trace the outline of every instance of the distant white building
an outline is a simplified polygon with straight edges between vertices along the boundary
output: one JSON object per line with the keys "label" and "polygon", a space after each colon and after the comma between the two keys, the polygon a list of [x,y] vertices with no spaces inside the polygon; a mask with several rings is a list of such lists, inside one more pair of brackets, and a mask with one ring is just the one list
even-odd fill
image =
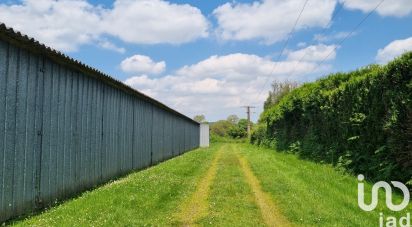
{"label": "distant white building", "polygon": [[201,123],[200,126],[200,147],[209,147],[209,124],[207,123]]}

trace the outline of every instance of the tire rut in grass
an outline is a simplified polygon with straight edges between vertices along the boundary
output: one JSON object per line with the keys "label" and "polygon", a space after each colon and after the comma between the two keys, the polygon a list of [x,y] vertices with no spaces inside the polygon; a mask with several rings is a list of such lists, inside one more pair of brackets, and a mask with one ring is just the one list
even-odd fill
{"label": "tire rut in grass", "polygon": [[245,158],[238,154],[237,155],[237,159],[238,157],[243,172],[246,178],[246,180],[252,189],[254,195],[256,200],[256,202],[260,209],[263,218],[265,222],[268,226],[292,226],[288,220],[282,215],[277,207],[272,200],[269,194],[265,193],[262,189],[259,181],[254,174],[249,165],[249,164]]}
{"label": "tire rut in grass", "polygon": [[204,176],[197,185],[196,190],[186,202],[184,202],[180,208],[180,212],[176,215],[179,223],[185,226],[192,226],[196,225],[196,222],[208,214],[208,209],[209,205],[208,198],[210,193],[210,189],[213,182],[216,176],[218,163],[220,159],[222,151],[225,147],[223,145],[216,153],[211,165]]}
{"label": "tire rut in grass", "polygon": [[211,187],[211,192],[209,198],[209,214],[205,217],[198,221],[199,225],[206,226],[266,226],[261,214],[258,206],[255,201],[255,197],[251,188],[247,182],[242,170],[233,145],[231,143],[224,151],[218,165],[217,175]]}

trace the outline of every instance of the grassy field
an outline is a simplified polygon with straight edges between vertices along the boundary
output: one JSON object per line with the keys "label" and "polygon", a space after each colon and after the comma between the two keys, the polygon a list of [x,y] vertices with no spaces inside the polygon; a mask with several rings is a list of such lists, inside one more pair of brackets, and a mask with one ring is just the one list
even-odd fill
{"label": "grassy field", "polygon": [[[12,224],[23,226],[150,226],[189,226],[193,225],[210,226],[367,226],[379,226],[379,212],[398,217],[412,211],[411,207],[395,214],[384,208],[384,196],[380,194],[379,207],[373,212],[362,212],[357,204],[357,181],[355,177],[339,172],[329,166],[298,159],[295,155],[280,153],[246,144],[236,143],[213,144],[210,149],[199,149],[146,170],[135,173],[90,192],[85,193],[80,197],[64,203],[41,214],[18,221]],[[370,197],[371,186],[367,183],[366,198]],[[399,195],[395,195],[395,201],[400,201]]]}

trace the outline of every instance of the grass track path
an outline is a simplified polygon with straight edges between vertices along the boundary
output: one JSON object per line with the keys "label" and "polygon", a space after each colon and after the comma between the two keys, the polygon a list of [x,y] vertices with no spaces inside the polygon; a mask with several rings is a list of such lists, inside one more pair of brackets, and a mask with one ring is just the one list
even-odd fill
{"label": "grass track path", "polygon": [[253,192],[247,183],[246,179],[241,169],[239,161],[236,156],[236,151],[232,145],[227,145],[222,152],[222,157],[218,165],[218,172],[215,180],[211,187],[211,191],[209,199],[209,214],[199,221],[198,224],[202,226],[266,226],[263,219],[254,197]]}
{"label": "grass track path", "polygon": [[211,225],[224,226],[242,225],[245,226],[278,226],[287,227],[292,225],[288,221],[279,211],[269,194],[262,191],[259,180],[256,177],[249,166],[248,162],[240,153],[238,147],[232,144],[228,145],[224,144],[216,153],[208,170],[198,184],[196,190],[188,200],[181,205],[180,212],[176,215],[178,223],[184,226]]}
{"label": "grass track path", "polygon": [[198,220],[207,215],[208,211],[208,199],[210,192],[210,188],[216,176],[219,161],[221,157],[222,149],[224,149],[223,145],[214,155],[213,161],[212,161],[210,166],[205,175],[200,181],[197,186],[195,191],[190,198],[181,205],[180,211],[177,215],[178,222],[185,226],[191,226],[195,224]]}
{"label": "grass track path", "polygon": [[260,209],[263,218],[265,222],[268,226],[280,226],[285,227],[292,226],[279,210],[279,209],[275,204],[269,194],[268,194],[262,190],[260,183],[252,171],[249,165],[247,160],[243,157],[241,155],[237,154],[241,167],[249,185],[252,189],[257,203]]}
{"label": "grass track path", "polygon": [[[407,212],[412,212],[412,204],[403,212],[392,212],[385,207],[385,193],[379,193],[379,201],[377,209],[372,212],[362,212],[357,205],[357,180],[354,176],[340,172],[331,166],[300,159],[295,155],[275,152],[271,149],[260,148],[249,144],[214,143],[208,149],[197,149],[148,169],[136,172],[65,202],[46,211],[21,220],[15,220],[9,224],[21,226],[180,226],[190,225],[211,226],[285,226],[289,225],[310,227],[327,226],[341,227],[352,226],[371,227],[378,226],[379,212],[399,218]],[[365,197],[370,198],[372,184],[365,182]],[[396,193],[392,196],[395,204],[400,203],[402,197]]]}

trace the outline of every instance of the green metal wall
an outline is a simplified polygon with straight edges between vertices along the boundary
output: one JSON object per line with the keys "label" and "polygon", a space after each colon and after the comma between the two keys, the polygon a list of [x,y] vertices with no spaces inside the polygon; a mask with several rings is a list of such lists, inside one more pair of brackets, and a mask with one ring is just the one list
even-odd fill
{"label": "green metal wall", "polygon": [[34,53],[9,42],[0,40],[0,222],[53,203],[56,199],[63,199],[137,169],[141,169],[176,156],[199,146],[199,125],[184,117],[106,83],[93,76],[74,70],[68,65],[60,64],[41,54]]}

